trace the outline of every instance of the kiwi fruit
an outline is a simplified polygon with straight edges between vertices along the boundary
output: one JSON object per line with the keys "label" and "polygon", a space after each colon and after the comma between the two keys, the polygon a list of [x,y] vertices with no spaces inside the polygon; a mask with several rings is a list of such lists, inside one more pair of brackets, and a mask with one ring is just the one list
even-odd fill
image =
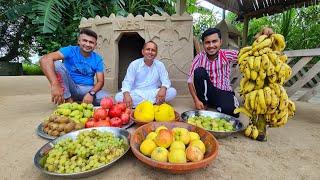
{"label": "kiwi fruit", "polygon": [[54,130],[58,129],[59,125],[58,123],[55,123],[51,124],[51,125],[50,129],[53,130]]}
{"label": "kiwi fruit", "polygon": [[60,132],[56,130],[52,131],[52,134],[50,135],[55,136],[59,136]]}
{"label": "kiwi fruit", "polygon": [[71,132],[73,129],[74,131],[75,125],[73,122],[69,122],[71,123],[66,124],[64,128],[64,132],[69,133],[67,132]]}
{"label": "kiwi fruit", "polygon": [[61,131],[59,135],[60,136],[65,135],[63,134],[67,134],[63,131]]}
{"label": "kiwi fruit", "polygon": [[66,124],[64,123],[60,123],[57,129],[59,132],[64,131],[64,128]]}
{"label": "kiwi fruit", "polygon": [[48,133],[49,129],[50,131],[49,127],[45,127],[44,129],[43,127],[43,131],[46,133]]}

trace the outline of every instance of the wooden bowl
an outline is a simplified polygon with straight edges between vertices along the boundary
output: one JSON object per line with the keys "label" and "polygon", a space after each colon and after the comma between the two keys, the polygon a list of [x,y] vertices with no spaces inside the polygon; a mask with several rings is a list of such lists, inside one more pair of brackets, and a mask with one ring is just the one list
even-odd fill
{"label": "wooden bowl", "polygon": [[[146,164],[154,168],[166,171],[172,173],[177,174],[190,172],[194,170],[208,166],[216,157],[218,153],[218,142],[212,134],[208,132],[203,129],[187,123],[181,122],[153,122],[146,124],[137,128],[130,139],[130,143],[131,149],[136,157],[141,161]],[[173,163],[156,161],[144,155],[140,151],[140,145],[147,135],[151,132],[156,130],[155,129],[160,126],[165,126],[169,129],[176,127],[182,127],[199,134],[206,147],[206,151],[204,157],[204,159],[198,162],[191,162],[175,164]]]}
{"label": "wooden bowl", "polygon": [[[133,110],[130,115],[130,119],[131,119],[139,126],[150,123],[148,122],[141,122],[134,118],[134,110]],[[176,111],[174,111],[175,115],[175,120],[171,121],[169,121],[167,122],[180,121],[181,118],[179,113]],[[154,121],[156,120],[152,121],[150,122],[156,122]]]}

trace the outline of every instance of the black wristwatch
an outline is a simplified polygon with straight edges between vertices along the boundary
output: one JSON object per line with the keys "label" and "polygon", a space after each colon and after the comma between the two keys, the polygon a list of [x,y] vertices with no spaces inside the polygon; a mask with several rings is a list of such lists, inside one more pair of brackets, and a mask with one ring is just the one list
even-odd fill
{"label": "black wristwatch", "polygon": [[96,92],[92,90],[91,89],[88,93],[92,96],[95,97]]}

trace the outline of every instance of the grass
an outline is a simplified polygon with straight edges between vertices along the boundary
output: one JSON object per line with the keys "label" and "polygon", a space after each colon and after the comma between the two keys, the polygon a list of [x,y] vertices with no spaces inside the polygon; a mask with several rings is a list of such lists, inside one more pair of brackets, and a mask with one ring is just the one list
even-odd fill
{"label": "grass", "polygon": [[44,75],[39,65],[33,64],[29,64],[25,63],[21,66],[23,66],[23,75]]}

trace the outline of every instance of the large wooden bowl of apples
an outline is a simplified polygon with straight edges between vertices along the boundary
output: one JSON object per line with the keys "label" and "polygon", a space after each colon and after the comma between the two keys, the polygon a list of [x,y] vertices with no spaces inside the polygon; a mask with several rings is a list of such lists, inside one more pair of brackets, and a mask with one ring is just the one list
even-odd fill
{"label": "large wooden bowl of apples", "polygon": [[212,134],[203,129],[187,123],[181,122],[152,122],[139,127],[133,134],[130,140],[130,146],[135,156],[142,162],[154,168],[176,174],[191,172],[191,171],[208,166],[216,157],[218,153],[218,142]]}

